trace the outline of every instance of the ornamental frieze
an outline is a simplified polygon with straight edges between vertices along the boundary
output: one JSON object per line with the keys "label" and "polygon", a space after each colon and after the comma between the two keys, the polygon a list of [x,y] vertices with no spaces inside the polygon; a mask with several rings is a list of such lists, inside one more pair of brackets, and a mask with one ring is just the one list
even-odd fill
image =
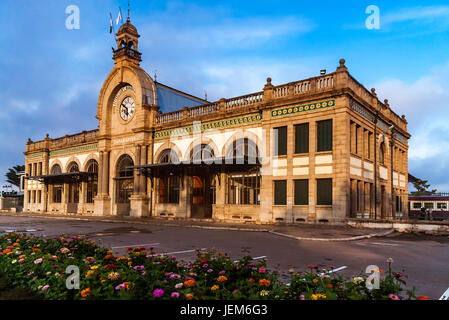
{"label": "ornamental frieze", "polygon": [[307,104],[292,106],[285,107],[272,110],[271,115],[273,118],[305,112],[314,111],[323,109],[327,109],[335,106],[335,99],[331,99],[329,100],[321,101]]}

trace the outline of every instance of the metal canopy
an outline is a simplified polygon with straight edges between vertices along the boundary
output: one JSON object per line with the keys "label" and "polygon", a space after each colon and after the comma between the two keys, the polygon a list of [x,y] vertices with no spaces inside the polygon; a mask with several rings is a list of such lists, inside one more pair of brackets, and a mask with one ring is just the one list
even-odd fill
{"label": "metal canopy", "polygon": [[85,181],[90,177],[95,177],[98,173],[90,172],[70,172],[68,173],[56,174],[50,175],[46,175],[34,176],[26,177],[26,179],[38,181],[45,184],[54,184],[71,183],[75,183]]}
{"label": "metal canopy", "polygon": [[178,176],[183,175],[192,176],[208,174],[231,173],[256,172],[260,169],[261,165],[258,158],[250,157],[237,157],[229,158],[225,157],[221,158],[211,158],[185,161],[174,163],[168,163],[150,164],[127,167],[129,169],[135,169],[140,171],[140,173],[148,177],[161,177],[177,175]]}

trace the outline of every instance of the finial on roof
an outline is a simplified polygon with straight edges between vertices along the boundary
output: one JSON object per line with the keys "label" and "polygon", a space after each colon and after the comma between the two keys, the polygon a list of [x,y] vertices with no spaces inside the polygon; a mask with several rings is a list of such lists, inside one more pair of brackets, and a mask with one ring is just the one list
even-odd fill
{"label": "finial on roof", "polygon": [[341,70],[345,71],[346,70],[347,72],[347,67],[345,65],[345,61],[346,63],[345,58],[344,60],[343,58],[339,60],[339,64],[340,64],[338,68],[337,66],[337,71],[343,71]]}
{"label": "finial on roof", "polygon": [[371,93],[375,96],[377,96],[377,94],[375,90],[375,88],[371,88]]}
{"label": "finial on roof", "polygon": [[130,1],[128,0],[128,10],[127,21],[130,21]]}

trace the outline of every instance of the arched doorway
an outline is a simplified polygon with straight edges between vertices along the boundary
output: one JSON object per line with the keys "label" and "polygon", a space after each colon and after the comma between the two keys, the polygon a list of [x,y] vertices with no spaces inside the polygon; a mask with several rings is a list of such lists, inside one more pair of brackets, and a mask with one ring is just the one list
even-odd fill
{"label": "arched doorway", "polygon": [[[68,201],[67,212],[70,213],[77,213],[78,209],[79,200],[80,186],[80,182],[78,181],[72,180],[68,185]],[[71,162],[68,167],[68,172],[71,173],[78,173],[79,171],[79,167],[77,163],[75,162]]]}
{"label": "arched doorway", "polygon": [[117,163],[115,180],[116,184],[116,195],[117,215],[129,215],[130,207],[130,196],[132,195],[133,191],[134,174],[133,169],[128,168],[135,165],[132,159],[129,155],[124,155],[119,158]]}
{"label": "arched doorway", "polygon": [[[191,187],[190,197],[191,203],[191,218],[212,218],[212,203],[215,197],[213,193],[215,190],[215,184],[211,181],[216,178],[208,172],[207,164],[202,164],[204,169],[201,173],[197,172],[194,176],[192,176],[190,185]],[[215,157],[214,151],[210,145],[202,144],[194,147],[191,153],[191,161],[194,163],[200,163],[209,161]]]}
{"label": "arched doorway", "polygon": [[[163,204],[178,204],[180,197],[180,180],[179,176],[170,174],[163,177],[158,178],[157,185],[157,202]],[[161,164],[179,163],[179,159],[175,151],[171,149],[166,149],[160,155],[157,162]]]}
{"label": "arched doorway", "polygon": [[[59,184],[53,184],[51,190],[51,195],[52,203],[61,203],[62,201],[63,188],[63,184],[61,183],[57,183]],[[60,165],[56,164],[52,167],[51,171],[51,175],[61,175],[62,171]]]}

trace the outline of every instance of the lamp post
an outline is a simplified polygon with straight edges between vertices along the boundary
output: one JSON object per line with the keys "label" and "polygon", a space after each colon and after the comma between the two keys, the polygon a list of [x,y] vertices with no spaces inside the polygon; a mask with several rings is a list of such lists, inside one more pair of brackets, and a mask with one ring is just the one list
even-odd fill
{"label": "lamp post", "polygon": [[374,120],[374,218],[376,221],[377,217],[377,124],[379,116],[379,112],[377,109],[376,112]]}
{"label": "lamp post", "polygon": [[391,164],[390,162],[391,169],[390,167],[391,173],[391,208],[392,218],[395,218],[396,215],[394,214],[393,216],[394,210],[394,205],[395,201],[394,196],[394,181],[393,154],[394,142],[395,126],[393,125],[389,128],[391,132],[390,145],[390,152]]}

